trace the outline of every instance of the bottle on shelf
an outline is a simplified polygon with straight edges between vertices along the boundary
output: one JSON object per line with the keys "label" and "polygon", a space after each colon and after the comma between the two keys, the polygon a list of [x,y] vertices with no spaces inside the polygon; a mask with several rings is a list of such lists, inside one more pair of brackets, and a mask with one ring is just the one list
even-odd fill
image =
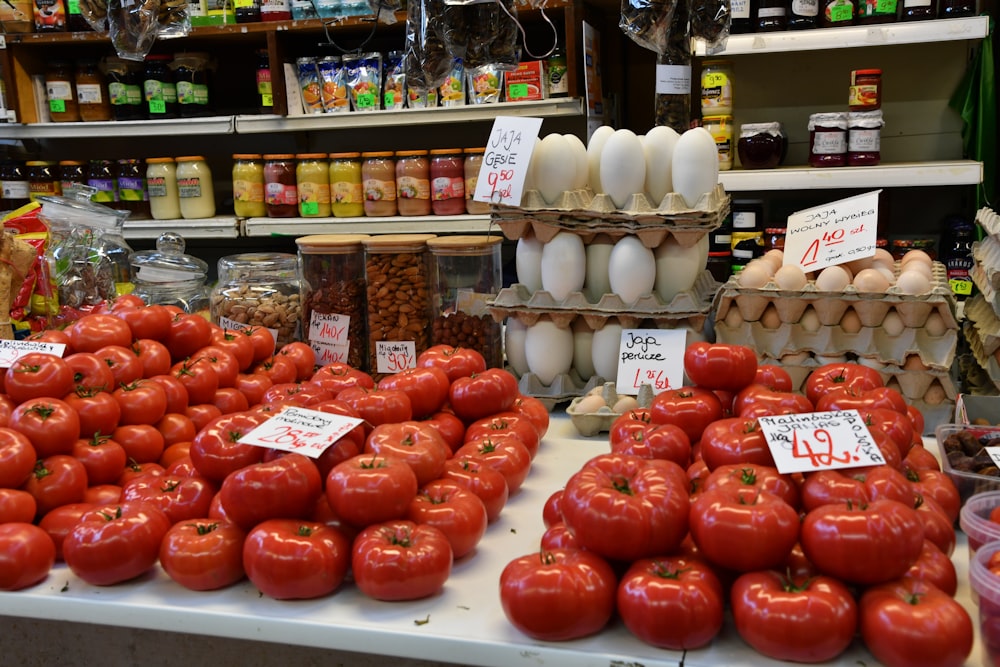
{"label": "bottle on shelf", "polygon": [[855,12],[855,0],[824,0],[822,10],[819,17],[819,25],[823,28],[849,26],[853,24]]}
{"label": "bottle on shelf", "polygon": [[269,58],[267,49],[261,49],[256,52],[257,60],[256,75],[257,91],[259,98],[259,113],[264,114],[270,114],[273,110],[273,96]]}
{"label": "bottle on shelf", "polygon": [[940,9],[939,14],[941,18],[952,18],[972,16],[977,14],[976,0],[941,0]]}
{"label": "bottle on shelf", "polygon": [[752,0],[732,0],[731,5],[731,17],[730,34],[745,34],[753,31],[756,18],[755,14],[756,6],[756,2]]}
{"label": "bottle on shelf", "polygon": [[900,21],[926,20],[937,18],[937,0],[903,0],[900,17]]}
{"label": "bottle on shelf", "polygon": [[948,282],[955,297],[959,300],[964,300],[973,294],[973,283],[969,272],[973,268],[972,245],[974,241],[975,227],[973,223],[959,216],[952,216],[946,220],[946,236],[941,259],[946,268]]}
{"label": "bottle on shelf", "polygon": [[0,205],[5,211],[14,210],[30,202],[30,190],[26,174],[26,166],[23,162],[15,160],[6,160],[0,163]]}
{"label": "bottle on shelf", "polygon": [[787,15],[786,0],[759,0],[757,11],[756,28],[756,32],[768,32],[783,31],[787,29],[788,19]]}
{"label": "bottle on shelf", "polygon": [[112,110],[104,77],[100,70],[96,59],[85,59],[78,62],[75,75],[75,83],[80,119],[86,122],[97,121],[109,121],[112,117]]}
{"label": "bottle on shelf", "polygon": [[147,56],[143,78],[143,88],[147,114],[149,119],[161,119],[174,118],[178,117],[177,90],[174,74],[169,65],[172,59],[170,55],[157,54]]}
{"label": "bottle on shelf", "polygon": [[75,76],[73,67],[68,61],[54,60],[47,65],[45,76],[46,95],[50,119],[54,122],[75,122],[80,121],[80,115],[75,84]]}
{"label": "bottle on shelf", "polygon": [[819,9],[819,0],[789,0],[787,12],[787,26],[788,30],[799,30],[817,28]]}

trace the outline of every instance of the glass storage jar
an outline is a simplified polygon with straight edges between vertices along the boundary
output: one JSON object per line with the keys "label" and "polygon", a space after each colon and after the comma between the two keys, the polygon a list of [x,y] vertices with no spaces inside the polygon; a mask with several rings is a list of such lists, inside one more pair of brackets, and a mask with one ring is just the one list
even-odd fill
{"label": "glass storage jar", "polygon": [[203,156],[184,156],[176,158],[177,167],[176,172],[177,185],[181,216],[186,219],[198,219],[214,217],[216,210],[213,182],[211,172]]}
{"label": "glass storage jar", "polygon": [[399,215],[410,216],[417,216],[430,215],[432,211],[430,196],[430,170],[427,150],[396,151],[395,173],[397,193],[397,207]]}
{"label": "glass storage jar", "polygon": [[359,217],[365,215],[360,152],[355,152],[330,153],[330,171],[329,176],[331,191],[331,209],[334,217]]}
{"label": "glass storage jar", "polygon": [[849,111],[856,112],[873,111],[881,108],[881,91],[882,69],[860,69],[851,71],[851,81],[849,89],[849,96],[848,107]]}
{"label": "glass storage jar", "polygon": [[300,275],[297,255],[277,252],[251,252],[221,257],[218,262],[218,282],[210,296],[210,316],[212,322],[228,329],[241,330],[251,326],[261,326],[272,332],[277,347],[302,339],[303,321],[302,301],[306,286]]}
{"label": "glass storage jar", "polygon": [[50,119],[54,122],[73,122],[81,120],[76,93],[74,69],[68,61],[54,60],[49,62],[45,74],[45,83],[46,97]]}
{"label": "glass storage jar", "polygon": [[33,161],[26,161],[26,174],[29,191],[29,197],[31,201],[36,201],[38,197],[43,196],[53,197],[61,195],[61,180],[56,162],[46,161]]}
{"label": "glass storage jar", "polygon": [[59,164],[60,189],[64,195],[71,196],[71,189],[81,186],[86,186],[86,162],[78,160],[61,160]]}
{"label": "glass storage jar", "polygon": [[473,215],[482,215],[490,213],[490,203],[473,200],[478,183],[478,176],[480,172],[485,151],[485,147],[467,148],[464,152],[465,156],[464,165],[466,213]]}
{"label": "glass storage jar", "polygon": [[352,367],[368,371],[367,341],[367,312],[365,304],[365,256],[363,242],[369,235],[357,234],[326,234],[304,236],[296,239],[303,278],[307,284],[304,300],[305,337],[316,353],[319,366],[336,362],[348,363]]}
{"label": "glass storage jar", "polygon": [[702,116],[731,116],[733,112],[733,71],[732,62],[727,60],[707,60],[702,63],[701,84],[701,110]]}
{"label": "glass storage jar", "polygon": [[178,108],[181,117],[192,117],[207,116],[213,113],[212,101],[210,97],[210,78],[212,70],[212,59],[207,53],[199,52],[176,53],[171,65],[174,71]]}
{"label": "glass storage jar", "polygon": [[744,169],[773,169],[782,163],[786,149],[787,143],[782,126],[780,122],[741,124],[740,135],[737,145],[737,151],[741,165]]}
{"label": "glass storage jar", "polygon": [[132,120],[143,119],[147,117],[144,105],[144,94],[142,84],[142,73],[138,63],[116,57],[107,57],[102,64],[102,68],[108,81],[108,94],[114,120]]}
{"label": "glass storage jar", "polygon": [[185,253],[185,241],[180,235],[173,232],[162,232],[157,240],[155,250],[136,251],[131,256],[133,292],[148,304],[175,306],[188,313],[199,313],[209,316],[209,292],[206,282],[209,266],[201,259]]}
{"label": "glass storage jar", "polygon": [[296,155],[296,182],[299,204],[299,216],[304,217],[329,217],[331,213],[329,178],[329,167],[326,153],[304,153]]}
{"label": "glass storage jar", "polygon": [[426,243],[437,236],[431,234],[390,234],[370,237],[362,241],[365,249],[366,296],[368,338],[369,372],[376,375],[402,370],[390,368],[384,355],[379,356],[379,342],[413,342],[415,355],[419,354],[429,347],[431,304],[429,293],[429,261]]}
{"label": "glass storage jar", "polygon": [[173,57],[164,53],[146,56],[142,85],[148,119],[165,119],[178,117],[177,91],[174,75],[169,65]]}
{"label": "glass storage jar", "polygon": [[264,168],[265,200],[268,217],[281,218],[298,217],[298,194],[296,184],[296,167],[294,154],[263,154]]}
{"label": "glass storage jar", "polygon": [[3,209],[7,211],[14,210],[30,202],[30,188],[26,174],[27,166],[22,162],[15,160],[5,160],[0,165],[0,193]]}
{"label": "glass storage jar", "polygon": [[847,114],[840,112],[810,114],[808,125],[810,144],[809,165],[813,167],[838,167],[847,165]]}
{"label": "glass storage jar", "polygon": [[147,158],[146,177],[147,192],[149,199],[150,211],[153,218],[159,220],[169,220],[181,218],[180,204],[176,174],[176,164],[174,159],[170,157]]}
{"label": "glass storage jar", "polygon": [[430,168],[432,208],[435,215],[460,215],[465,213],[464,168],[464,162],[461,149],[435,149],[430,151],[431,157]]}
{"label": "glass storage jar", "polygon": [[151,218],[145,180],[145,165],[141,159],[128,158],[117,161],[117,182],[118,202],[115,208],[130,211],[130,220],[145,219]]}
{"label": "glass storage jar", "polygon": [[233,154],[234,163],[232,175],[233,183],[234,213],[240,217],[265,217],[267,213],[264,192],[264,166],[262,154]]}
{"label": "glass storage jar", "polygon": [[75,83],[79,114],[82,121],[108,121],[112,119],[112,111],[104,76],[99,69],[97,59],[84,59],[77,64],[75,75]]}
{"label": "glass storage jar", "polygon": [[392,151],[379,151],[361,153],[362,161],[361,170],[364,195],[364,213],[368,216],[381,217],[396,216],[397,208],[394,158]]}
{"label": "glass storage jar", "polygon": [[433,238],[426,242],[431,254],[430,291],[432,299],[431,345],[441,344],[474,349],[483,355],[488,367],[502,367],[502,327],[490,314],[487,305],[497,294],[502,286],[501,236],[457,235]]}

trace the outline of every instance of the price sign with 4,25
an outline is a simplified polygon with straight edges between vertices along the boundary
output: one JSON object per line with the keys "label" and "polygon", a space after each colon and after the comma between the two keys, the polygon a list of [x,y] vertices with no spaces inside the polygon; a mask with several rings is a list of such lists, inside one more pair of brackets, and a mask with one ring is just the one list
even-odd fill
{"label": "price sign with 4,25", "polygon": [[860,414],[857,410],[834,411],[760,417],[758,422],[780,473],[789,473],[884,464],[885,460]]}

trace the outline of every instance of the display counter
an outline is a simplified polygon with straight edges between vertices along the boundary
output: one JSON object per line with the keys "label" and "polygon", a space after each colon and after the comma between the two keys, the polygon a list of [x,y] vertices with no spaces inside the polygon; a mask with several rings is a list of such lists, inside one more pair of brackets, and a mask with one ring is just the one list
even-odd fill
{"label": "display counter", "polygon": [[[710,647],[685,653],[654,648],[635,639],[617,619],[594,637],[560,643],[535,641],[519,633],[505,620],[498,593],[499,572],[513,558],[536,550],[543,531],[542,504],[590,457],[608,451],[607,435],[581,438],[563,412],[556,413],[527,479],[472,554],[456,562],[443,592],[431,598],[412,602],[380,602],[367,598],[349,581],[328,598],[300,601],[279,601],[263,597],[248,581],[218,592],[192,592],[174,583],[158,568],[139,580],[112,587],[94,587],[83,582],[61,564],[42,583],[24,591],[0,594],[0,639],[6,664],[93,664],[99,657],[103,664],[180,664],[190,667],[202,664],[317,664],[368,665],[387,664],[386,656],[393,656],[393,667],[427,665],[440,662],[487,666],[542,665],[549,667],[690,667],[788,664],[765,659],[740,641],[730,621]],[[958,597],[977,623],[976,609],[969,596],[966,538],[960,533],[954,560],[960,581]],[[833,664],[848,666],[877,664],[858,641]],[[980,664],[979,643],[966,664]]]}

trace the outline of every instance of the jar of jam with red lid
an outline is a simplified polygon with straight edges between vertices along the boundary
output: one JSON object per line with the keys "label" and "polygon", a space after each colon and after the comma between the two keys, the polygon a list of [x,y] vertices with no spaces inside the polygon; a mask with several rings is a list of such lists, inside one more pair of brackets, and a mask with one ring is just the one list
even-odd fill
{"label": "jar of jam with red lid", "polygon": [[810,141],[809,165],[813,167],[838,167],[847,165],[847,114],[839,111],[829,113],[819,113],[810,115],[808,125]]}
{"label": "jar of jam with red lid", "polygon": [[741,165],[746,169],[773,169],[780,165],[783,161],[787,145],[787,140],[780,122],[741,124],[739,140],[737,142],[737,151]]}
{"label": "jar of jam with red lid", "polygon": [[265,202],[268,217],[281,218],[298,217],[298,196],[296,174],[296,161],[293,154],[264,154],[263,158],[265,162],[264,167],[264,180]]}
{"label": "jar of jam with red lid", "polygon": [[433,212],[437,215],[459,215],[465,213],[465,179],[464,160],[461,149],[439,149],[431,150],[431,161],[430,168],[432,203]]}
{"label": "jar of jam with red lid", "polygon": [[873,111],[881,108],[881,89],[882,69],[860,69],[851,72],[851,82],[849,90],[849,98],[848,107],[850,111]]}
{"label": "jar of jam with red lid", "polygon": [[848,117],[848,147],[847,160],[849,166],[872,166],[880,164],[880,135],[884,122],[881,110],[862,112],[849,112]]}

